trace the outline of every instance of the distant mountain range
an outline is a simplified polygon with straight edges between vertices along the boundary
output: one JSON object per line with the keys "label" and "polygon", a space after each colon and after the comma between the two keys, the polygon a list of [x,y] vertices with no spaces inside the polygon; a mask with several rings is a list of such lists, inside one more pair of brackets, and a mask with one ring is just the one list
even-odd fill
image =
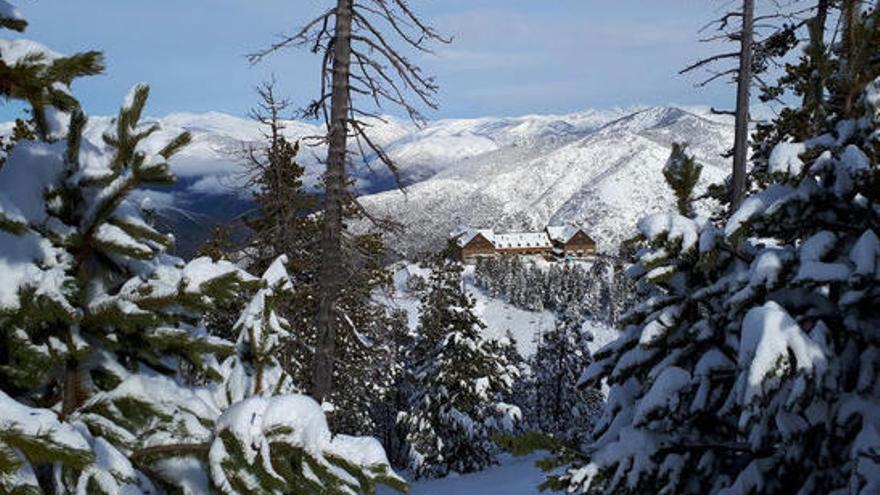
{"label": "distant mountain range", "polygon": [[[673,200],[660,172],[673,142],[689,142],[691,150],[705,166],[701,186],[724,179],[730,165],[720,156],[732,145],[733,129],[731,121],[704,111],[671,107],[651,107],[637,109],[581,112],[565,115],[534,115],[506,118],[449,119],[434,121],[421,128],[396,117],[374,122],[371,139],[382,144],[399,166],[406,193],[399,192],[390,173],[372,157],[352,169],[364,205],[375,214],[391,216],[405,227],[402,232],[389,235],[391,247],[406,256],[437,247],[454,227],[464,225],[495,228],[499,230],[541,228],[549,223],[578,223],[598,241],[601,250],[613,251],[618,242],[632,234],[638,216],[672,206]],[[171,161],[180,182],[172,188],[143,192],[160,212],[163,223],[177,233],[179,253],[188,256],[205,237],[214,223],[234,219],[252,208],[239,155],[244,146],[261,139],[261,129],[254,121],[214,112],[202,114],[172,114],[155,120],[163,129],[151,137],[147,145],[159,147],[184,129],[193,134],[193,142]],[[303,146],[299,161],[307,169],[307,185],[314,186],[321,171],[319,159],[327,154],[323,147]],[[318,125],[287,120],[285,132],[292,140],[320,134]],[[110,118],[92,117],[85,134],[98,144]]]}
{"label": "distant mountain range", "polygon": [[[458,226],[491,227],[497,230],[541,229],[548,224],[579,224],[598,242],[600,250],[614,252],[620,241],[633,235],[637,219],[647,213],[673,207],[674,199],[661,174],[673,142],[686,142],[704,167],[700,188],[725,179],[730,162],[720,156],[733,145],[733,123],[717,116],[671,107],[656,107],[627,112],[582,113],[558,117],[525,117],[518,119],[455,121],[454,125],[438,122],[435,133],[430,128],[416,133],[406,141],[406,157],[433,157],[415,169],[428,171],[423,179],[409,186],[405,193],[395,190],[369,195],[361,200],[374,214],[388,216],[402,223],[406,230],[393,236],[391,245],[407,256],[437,247],[448,232]],[[471,154],[459,154],[446,162],[432,158],[448,148],[447,156],[478,147],[472,143],[483,143],[483,148]],[[427,151],[420,153],[426,131]]]}

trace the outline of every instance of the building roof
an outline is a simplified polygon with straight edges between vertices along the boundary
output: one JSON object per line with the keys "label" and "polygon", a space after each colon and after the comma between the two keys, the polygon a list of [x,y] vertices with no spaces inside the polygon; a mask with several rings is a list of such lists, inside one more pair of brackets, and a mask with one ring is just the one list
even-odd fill
{"label": "building roof", "polygon": [[546,228],[547,234],[552,241],[562,243],[566,243],[580,231],[582,230],[577,227],[572,225],[562,225],[560,226],[549,226]]}
{"label": "building roof", "polygon": [[491,243],[495,244],[494,238],[496,237],[492,229],[486,229],[467,228],[452,232],[452,237],[456,238],[456,241],[459,247],[463,247],[470,243],[473,239],[479,235],[481,235]]}
{"label": "building roof", "polygon": [[573,225],[562,225],[560,226],[548,226],[544,232],[496,233],[490,228],[483,228],[461,227],[457,228],[450,233],[450,237],[454,239],[459,247],[465,247],[477,237],[481,236],[494,245],[496,249],[539,248],[551,248],[554,242],[564,244],[571,240],[578,233],[583,230]]}
{"label": "building roof", "polygon": [[519,233],[495,234],[493,242],[498,249],[529,248],[547,248],[552,247],[551,241],[546,233]]}

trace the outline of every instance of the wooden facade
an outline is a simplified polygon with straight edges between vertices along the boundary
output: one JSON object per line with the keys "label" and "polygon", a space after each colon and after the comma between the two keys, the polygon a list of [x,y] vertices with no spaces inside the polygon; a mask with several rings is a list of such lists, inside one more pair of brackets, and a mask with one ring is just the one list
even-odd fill
{"label": "wooden facade", "polygon": [[540,255],[549,259],[553,257],[578,258],[594,256],[597,252],[596,242],[581,229],[573,226],[547,227],[543,232],[528,232],[497,234],[490,229],[468,229],[453,234],[457,258],[465,262],[473,262],[480,258],[488,258],[509,255]]}
{"label": "wooden facade", "polygon": [[588,256],[594,256],[597,252],[596,242],[584,232],[582,230],[578,229],[576,233],[567,241],[560,246],[565,256],[581,257]]}
{"label": "wooden facade", "polygon": [[495,245],[481,233],[477,233],[464,244],[458,244],[458,258],[463,261],[470,261],[482,257],[495,257],[497,253]]}

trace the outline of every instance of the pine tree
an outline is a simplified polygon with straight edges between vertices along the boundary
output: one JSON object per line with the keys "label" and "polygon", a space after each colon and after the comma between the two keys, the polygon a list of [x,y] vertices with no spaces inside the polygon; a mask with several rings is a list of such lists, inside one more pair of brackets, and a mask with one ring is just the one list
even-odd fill
{"label": "pine tree", "polygon": [[[116,128],[103,136],[109,150],[105,153],[81,136],[87,120],[79,109],[73,112],[66,142],[19,141],[13,148],[0,178],[0,228],[7,273],[2,292],[3,315],[0,320],[5,350],[1,367],[5,393],[26,404],[58,405],[61,420],[86,426],[97,436],[83,435],[92,447],[120,456],[119,448],[130,453],[140,442],[132,431],[162,406],[125,392],[125,384],[146,378],[135,371],[141,367],[154,371],[157,384],[162,374],[174,374],[176,358],[202,368],[205,354],[228,352],[225,345],[200,337],[193,326],[199,310],[209,304],[212,297],[223,297],[245,279],[235,267],[215,264],[202,258],[187,265],[164,254],[173,240],[145,224],[136,206],[126,200],[130,192],[139,186],[167,184],[173,179],[166,160],[189,141],[184,133],[150,156],[137,146],[158,128],[138,125],[148,91],[144,85],[136,87],[114,123]],[[132,466],[110,473],[106,454],[81,473],[65,472],[53,480],[65,486],[94,485],[108,492],[130,484],[145,489],[151,484],[140,476],[126,477]]]}
{"label": "pine tree", "polygon": [[501,402],[501,397],[509,393],[518,372],[517,368],[508,362],[501,347],[496,343],[485,341],[480,334],[484,326],[473,313],[474,303],[461,287],[461,265],[440,258],[433,265],[429,291],[422,302],[418,341],[413,352],[413,363],[411,371],[412,395],[409,400],[409,409],[401,414],[401,421],[407,433],[406,438],[409,448],[409,464],[416,477],[444,476],[452,472],[464,473],[476,471],[496,463],[496,448],[491,439],[492,435],[510,430],[521,415],[517,407]]}
{"label": "pine tree", "polygon": [[529,361],[533,374],[529,382],[530,406],[526,416],[530,428],[565,440],[577,442],[591,428],[602,402],[601,393],[594,389],[580,389],[576,387],[579,377],[591,360],[586,338],[581,331],[580,312],[572,308],[563,313],[552,330],[541,335],[536,353]]}
{"label": "pine tree", "polygon": [[[79,104],[69,91],[70,84],[77,78],[99,74],[105,69],[101,52],[90,51],[67,56],[63,56],[31,40],[16,39],[12,40],[0,40],[0,96],[9,99],[24,101],[30,106],[31,117],[30,124],[41,139],[62,139],[66,130],[62,127],[60,118],[78,108]],[[24,32],[28,24],[14,6],[4,0],[0,8],[0,28]]]}
{"label": "pine tree", "polygon": [[[236,481],[223,482],[222,474],[254,459],[253,448],[272,457],[254,468],[257,476],[270,473],[272,493],[306,490],[311,493],[370,493],[378,482],[404,487],[390,469],[380,447],[363,439],[331,436],[318,403],[301,396],[249,397],[233,404],[213,400],[218,394],[215,380],[222,377],[216,360],[237,350],[227,341],[209,336],[200,323],[202,313],[259,281],[230,263],[202,257],[188,263],[167,254],[174,238],[155,229],[129,195],[139,187],[169,185],[174,179],[167,161],[190,140],[187,133],[161,144],[152,138],[159,126],[140,123],[149,89],[141,84],[133,90],[97,145],[84,137],[87,120],[77,104],[63,120],[70,124],[42,140],[18,139],[0,173],[0,263],[5,274],[0,284],[0,400],[4,414],[0,422],[0,491],[8,493],[158,493],[166,490],[208,494],[213,488],[233,494]],[[273,360],[251,354],[272,349],[272,340],[241,338],[235,359],[257,372],[245,381],[261,391],[278,372]],[[245,442],[229,442],[242,435],[241,420],[250,421],[261,414],[263,429],[249,428]],[[253,336],[259,327],[256,318],[244,318],[240,327]],[[270,333],[278,329],[269,311]]]}
{"label": "pine tree", "polygon": [[290,376],[283,370],[278,357],[284,346],[285,341],[291,337],[291,330],[289,322],[277,313],[276,308],[283,296],[291,291],[293,287],[285,266],[288,261],[286,255],[281,255],[269,267],[264,274],[261,281],[263,285],[251,299],[232,329],[238,334],[235,353],[223,362],[219,371],[224,378],[224,385],[220,399],[221,403],[232,404],[247,397],[260,396],[271,396],[298,391]]}
{"label": "pine tree", "polygon": [[673,143],[671,154],[663,170],[664,178],[675,194],[677,199],[677,207],[680,214],[686,216],[693,216],[693,191],[699,180],[702,169],[701,165],[697,164],[694,157],[686,152],[687,144]]}
{"label": "pine tree", "polygon": [[[876,140],[880,111],[880,68],[861,54],[878,49],[878,12],[873,4],[865,11],[844,2],[843,14],[851,40],[835,53],[832,91],[824,102],[830,130],[800,143],[779,142],[770,155],[768,183],[746,198],[740,209],[715,221],[688,218],[673,213],[652,215],[639,224],[646,245],[632,274],[639,278],[641,302],[624,317],[622,337],[599,351],[584,376],[585,384],[606,380],[610,387],[607,405],[583,457],[549,484],[587,493],[677,493],[741,494],[874,493],[880,486],[880,472],[877,468],[878,366],[878,259],[878,162]],[[859,98],[850,94],[859,81],[864,87]]]}
{"label": "pine tree", "polygon": [[260,101],[258,106],[251,111],[251,118],[261,125],[264,143],[249,145],[242,154],[250,177],[248,185],[254,189],[254,199],[259,209],[244,221],[253,233],[247,251],[249,260],[248,267],[253,271],[264,271],[279,255],[286,254],[290,262],[290,272],[298,284],[312,284],[317,264],[315,244],[318,240],[320,232],[318,218],[312,215],[318,204],[316,196],[305,191],[303,177],[305,169],[295,161],[299,150],[299,143],[292,143],[283,135],[284,127],[283,115],[291,104],[276,94],[274,80],[261,84],[257,91]]}
{"label": "pine tree", "polygon": [[[377,440],[338,435],[332,438],[320,406],[309,397],[291,394],[295,389],[292,379],[282,368],[278,355],[290,333],[289,323],[275,312],[275,308],[283,295],[292,289],[292,282],[285,268],[286,256],[281,256],[271,264],[262,278],[262,285],[245,309],[235,327],[239,332],[235,355],[227,358],[218,370],[224,378],[222,386],[216,388],[217,404],[225,411],[217,420],[218,426],[208,454],[212,482],[219,490],[228,494],[273,493],[373,493],[378,482],[402,489],[406,486],[390,469]],[[348,456],[367,456],[355,462]],[[253,417],[263,418],[255,427]],[[302,437],[306,431],[310,438]]]}
{"label": "pine tree", "polygon": [[374,402],[372,418],[375,423],[375,436],[379,438],[393,466],[407,465],[407,448],[405,440],[405,433],[398,420],[399,413],[407,408],[407,400],[411,387],[405,366],[408,361],[408,353],[412,350],[414,342],[413,334],[409,327],[409,317],[406,311],[399,309],[391,312],[387,322],[388,344],[391,351],[388,355],[388,361],[385,365],[386,375],[390,375],[391,382],[384,393],[381,401]]}

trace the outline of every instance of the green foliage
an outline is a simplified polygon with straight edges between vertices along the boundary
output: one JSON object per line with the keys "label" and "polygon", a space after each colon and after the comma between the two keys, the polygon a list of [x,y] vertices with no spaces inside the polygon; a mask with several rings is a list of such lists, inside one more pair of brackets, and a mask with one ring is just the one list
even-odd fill
{"label": "green foliage", "polygon": [[695,158],[686,152],[687,144],[673,143],[671,155],[663,169],[663,174],[666,181],[677,197],[677,207],[680,214],[684,216],[693,216],[693,191],[699,180],[703,166],[696,163]]}
{"label": "green foliage", "polygon": [[432,272],[429,288],[422,301],[419,325],[419,336],[411,356],[412,363],[407,378],[411,392],[406,410],[400,414],[400,422],[406,432],[406,441],[409,447],[410,467],[416,477],[444,476],[450,472],[466,473],[479,470],[496,463],[497,446],[490,440],[492,435],[512,430],[520,418],[520,410],[503,402],[519,373],[518,367],[508,361],[503,347],[494,342],[484,340],[481,334],[484,325],[474,313],[474,303],[461,286],[461,265],[439,256],[431,266]]}
{"label": "green foliage", "polygon": [[[236,403],[219,419],[218,432],[210,447],[209,457],[212,477],[219,491],[227,495],[305,493],[332,495],[374,494],[378,485],[383,484],[403,492],[408,490],[407,484],[393,473],[383,456],[376,456],[378,444],[374,439],[360,439],[340,435],[331,437],[319,405],[311,399],[301,396],[288,395],[271,398],[255,397]],[[259,417],[260,421],[253,424],[252,417]],[[242,429],[242,421],[249,426]]]}
{"label": "green foliage", "polygon": [[[64,112],[71,112],[80,106],[67,88],[75,78],[100,74],[104,69],[102,53],[95,51],[90,51],[69,56],[55,56],[46,51],[32,48],[30,52],[10,64],[5,61],[0,61],[0,95],[6,98],[24,101],[31,106],[31,116],[36,133],[43,139],[49,139],[51,135],[47,113],[54,109]],[[0,27],[10,28],[17,31],[23,31],[28,24],[23,20],[15,20],[4,18],[0,20]]]}
{"label": "green foliage", "polygon": [[[604,383],[610,387],[605,410],[591,433],[592,438],[552,481],[553,487],[586,494],[743,494],[870,493],[880,484],[875,463],[862,455],[880,449],[872,433],[876,417],[878,321],[877,263],[880,246],[877,236],[877,140],[880,67],[864,56],[880,30],[876,4],[863,11],[860,2],[844,2],[841,6],[846,40],[824,55],[808,50],[803,68],[788,73],[787,88],[794,84],[805,102],[778,120],[758,152],[752,192],[737,212],[726,212],[708,221],[668,213],[661,229],[644,227],[643,248],[630,272],[638,280],[638,305],[623,318],[620,338],[598,351],[583,377],[585,385]],[[797,157],[804,162],[801,174],[769,175],[767,159],[779,144],[806,149]],[[864,401],[872,406],[851,408],[851,404]]]}
{"label": "green foliage", "polygon": [[548,490],[555,491],[565,490],[569,485],[568,481],[558,473],[560,468],[585,458],[579,449],[579,443],[565,439],[561,439],[550,434],[533,431],[529,431],[519,435],[497,435],[492,439],[502,448],[515,456],[524,456],[536,453],[543,453],[547,455],[536,461],[534,465],[549,475],[539,487],[542,492]]}

